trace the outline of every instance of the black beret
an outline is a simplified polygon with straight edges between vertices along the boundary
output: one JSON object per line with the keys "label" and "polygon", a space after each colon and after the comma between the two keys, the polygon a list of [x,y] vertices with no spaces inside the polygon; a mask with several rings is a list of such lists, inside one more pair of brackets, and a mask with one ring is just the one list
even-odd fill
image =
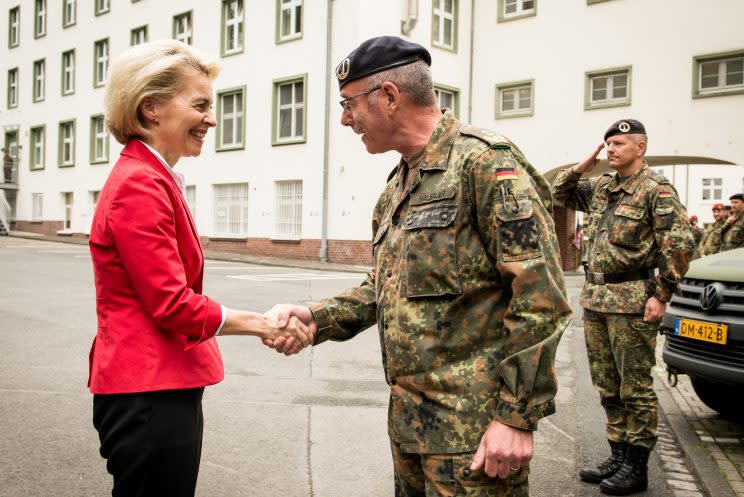
{"label": "black beret", "polygon": [[347,83],[385,70],[412,63],[420,59],[430,66],[431,62],[431,57],[428,51],[422,46],[394,36],[380,36],[365,41],[349,54],[336,68],[336,73],[340,90]]}
{"label": "black beret", "polygon": [[729,200],[737,200],[744,201],[744,194],[740,193],[738,193],[729,197]]}
{"label": "black beret", "polygon": [[607,131],[604,136],[605,142],[609,137],[621,134],[646,134],[646,129],[642,123],[633,119],[626,119],[615,122]]}

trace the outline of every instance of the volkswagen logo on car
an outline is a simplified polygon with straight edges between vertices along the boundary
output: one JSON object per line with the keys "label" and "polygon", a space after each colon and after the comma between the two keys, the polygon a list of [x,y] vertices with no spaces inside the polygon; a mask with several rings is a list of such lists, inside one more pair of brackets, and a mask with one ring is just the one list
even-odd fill
{"label": "volkswagen logo on car", "polygon": [[706,312],[715,311],[722,302],[722,295],[725,288],[721,283],[712,283],[714,284],[707,285],[700,296],[700,302],[702,310]]}

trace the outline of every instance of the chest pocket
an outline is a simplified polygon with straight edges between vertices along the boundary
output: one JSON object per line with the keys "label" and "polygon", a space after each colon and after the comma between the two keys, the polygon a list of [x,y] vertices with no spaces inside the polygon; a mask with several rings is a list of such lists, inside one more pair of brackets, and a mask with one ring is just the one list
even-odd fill
{"label": "chest pocket", "polygon": [[534,222],[532,204],[528,198],[522,198],[518,200],[518,209],[513,197],[509,197],[505,204],[500,197],[495,202],[495,211],[499,226],[499,252],[505,262],[524,260],[539,257],[541,253],[538,232]]}
{"label": "chest pocket", "polygon": [[411,298],[440,296],[461,293],[461,289],[456,258],[455,233],[457,210],[457,206],[439,206],[409,211],[401,227],[407,235],[404,249],[406,281],[402,283],[404,296]]}
{"label": "chest pocket", "polygon": [[593,240],[598,229],[599,224],[608,206],[608,199],[605,197],[595,197],[592,201],[589,210],[590,210],[586,235],[589,240]]}
{"label": "chest pocket", "polygon": [[648,227],[644,222],[645,207],[631,204],[621,204],[615,209],[613,223],[609,228],[609,242],[615,245],[627,248],[634,249],[639,249],[648,232]]}

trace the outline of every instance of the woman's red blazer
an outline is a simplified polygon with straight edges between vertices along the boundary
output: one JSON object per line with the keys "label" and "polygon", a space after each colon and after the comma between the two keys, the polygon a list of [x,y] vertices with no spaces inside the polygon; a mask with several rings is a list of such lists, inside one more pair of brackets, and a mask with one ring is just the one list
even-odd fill
{"label": "woman's red blazer", "polygon": [[131,140],[123,150],[100,194],[92,225],[89,243],[94,270],[98,329],[90,351],[88,384],[93,394],[124,393],[200,387],[220,382],[224,376],[222,359],[214,336],[222,320],[221,305],[201,293],[204,262],[199,236],[184,198],[165,166],[139,140]]}

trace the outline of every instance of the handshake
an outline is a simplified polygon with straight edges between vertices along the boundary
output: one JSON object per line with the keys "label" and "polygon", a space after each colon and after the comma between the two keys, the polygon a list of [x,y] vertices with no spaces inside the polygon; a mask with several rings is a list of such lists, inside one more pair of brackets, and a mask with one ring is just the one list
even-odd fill
{"label": "handshake", "polygon": [[277,304],[264,314],[228,309],[226,319],[220,334],[225,335],[251,335],[259,337],[265,345],[287,355],[296,354],[306,346],[314,344],[316,336],[317,328],[313,315],[308,307],[289,304]]}

